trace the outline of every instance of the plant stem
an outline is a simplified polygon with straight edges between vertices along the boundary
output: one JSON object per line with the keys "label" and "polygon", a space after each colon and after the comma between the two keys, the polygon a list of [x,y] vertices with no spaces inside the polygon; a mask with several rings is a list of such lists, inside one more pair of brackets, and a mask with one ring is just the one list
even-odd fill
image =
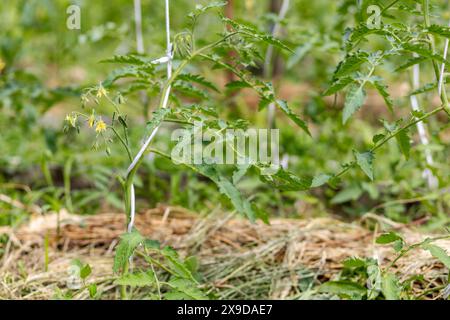
{"label": "plant stem", "polygon": [[[390,140],[395,137],[402,132],[406,130],[420,122],[425,120],[441,111],[445,110],[445,106],[441,106],[437,108],[412,121],[403,127],[399,129],[398,129],[387,136],[370,149],[370,152],[374,152],[377,150]],[[357,164],[354,160],[353,162],[349,163],[346,167],[334,176],[334,179],[338,178],[342,176],[349,170]]]}
{"label": "plant stem", "polygon": [[131,153],[131,151],[126,141],[124,140],[113,126],[109,126],[108,128],[112,130],[112,131],[119,140],[124,147],[126,151],[130,161],[134,160],[133,159]]}

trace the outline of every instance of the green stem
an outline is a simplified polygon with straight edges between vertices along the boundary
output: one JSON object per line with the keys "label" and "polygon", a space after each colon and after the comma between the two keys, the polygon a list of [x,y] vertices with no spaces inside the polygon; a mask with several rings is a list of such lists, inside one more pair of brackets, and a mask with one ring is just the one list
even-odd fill
{"label": "green stem", "polygon": [[401,0],[394,0],[394,1],[390,3],[390,4],[383,8],[383,9],[380,14],[381,15],[393,6],[398,2]]}
{"label": "green stem", "polygon": [[113,126],[108,126],[108,128],[112,130],[112,131],[119,140],[124,147],[126,151],[130,161],[134,160],[133,159],[131,153],[131,151],[126,141],[124,140]]}

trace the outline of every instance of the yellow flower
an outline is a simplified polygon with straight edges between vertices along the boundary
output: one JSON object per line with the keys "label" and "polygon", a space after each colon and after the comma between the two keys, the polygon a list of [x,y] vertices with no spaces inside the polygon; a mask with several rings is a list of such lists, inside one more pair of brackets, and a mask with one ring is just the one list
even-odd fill
{"label": "yellow flower", "polygon": [[76,127],[77,117],[76,115],[67,115],[65,119],[65,121],[69,123],[71,127]]}
{"label": "yellow flower", "polygon": [[87,96],[88,95],[82,95],[81,97],[81,101],[83,106],[87,104],[89,101],[89,100]]}
{"label": "yellow flower", "polygon": [[95,120],[95,114],[93,111],[92,113],[89,117],[88,120],[88,124],[91,129],[94,126],[96,118]]}
{"label": "yellow flower", "polygon": [[0,58],[0,72],[2,72],[6,65],[4,61]]}
{"label": "yellow flower", "polygon": [[99,87],[97,91],[96,97],[99,98],[100,98],[107,95],[108,93],[106,89],[101,85],[99,85]]}
{"label": "yellow flower", "polygon": [[106,127],[106,123],[102,120],[100,120],[102,119],[98,120],[95,130],[98,134],[99,133],[106,131],[107,125]]}

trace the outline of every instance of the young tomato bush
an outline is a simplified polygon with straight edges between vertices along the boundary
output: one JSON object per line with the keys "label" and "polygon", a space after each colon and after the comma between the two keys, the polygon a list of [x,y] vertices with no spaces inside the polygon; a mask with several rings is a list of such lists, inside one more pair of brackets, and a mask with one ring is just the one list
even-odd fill
{"label": "young tomato bush", "polygon": [[[96,86],[86,88],[82,96],[82,105],[89,112],[73,112],[66,117],[66,127],[79,129],[82,119],[96,132],[95,148],[105,148],[107,154],[111,153],[110,144],[117,141],[130,161],[128,169],[119,179],[123,189],[128,232],[123,235],[116,252],[114,272],[120,274],[115,283],[122,286],[122,298],[128,297],[128,287],[157,286],[159,298],[204,298],[208,295],[202,291],[192,259],[182,260],[174,250],[146,239],[133,228],[135,208],[134,180],[139,169],[148,154],[153,154],[175,162],[167,151],[151,145],[161,127],[174,124],[185,129],[191,137],[195,136],[195,123],[201,123],[204,128],[219,131],[230,129],[248,129],[248,119],[222,119],[211,104],[216,96],[221,94],[220,85],[211,80],[211,71],[220,70],[232,73],[235,79],[225,85],[225,95],[244,89],[251,89],[258,95],[260,112],[273,105],[297,127],[312,139],[310,130],[304,118],[293,111],[287,101],[279,99],[272,84],[257,77],[252,71],[258,68],[263,60],[262,48],[272,46],[289,54],[294,53],[289,45],[249,24],[238,22],[218,14],[218,21],[224,30],[213,39],[210,35],[204,38],[198,35],[197,24],[204,16],[224,6],[224,1],[199,6],[187,16],[186,30],[175,35],[166,56],[158,59],[136,54],[117,55],[102,62],[124,65],[110,73],[108,78]],[[428,64],[433,82],[415,90],[409,96],[418,96],[434,90],[439,92],[440,105],[436,107],[414,108],[407,119],[400,118],[390,122],[380,118],[384,129],[373,137],[371,146],[364,150],[353,150],[353,160],[342,164],[342,169],[332,173],[298,175],[281,167],[271,174],[265,174],[270,165],[246,158],[242,165],[220,166],[203,159],[198,164],[182,163],[181,165],[212,181],[238,212],[253,222],[259,219],[268,224],[268,213],[239,191],[237,183],[246,173],[256,173],[261,181],[277,191],[304,191],[325,186],[336,188],[345,174],[354,168],[358,168],[373,182],[376,178],[376,153],[391,140],[396,142],[407,161],[411,152],[411,130],[437,114],[450,114],[450,109],[445,88],[445,68],[450,67],[443,52],[436,50],[436,38],[450,38],[450,28],[431,23],[430,4],[428,0],[404,2],[395,1],[385,6],[382,1],[374,1],[382,9],[380,13],[381,23],[375,28],[362,13],[368,6],[368,1],[358,1],[360,10],[355,18],[357,26],[346,30],[342,50],[342,59],[335,69],[329,86],[322,96],[329,96],[344,93],[345,101],[341,116],[343,129],[363,106],[367,97],[367,88],[372,87],[381,95],[393,118],[398,118],[395,101],[391,98],[386,81],[377,73],[385,65],[395,65],[395,72],[404,72],[418,64]],[[129,133],[135,128],[127,115],[127,97],[143,90],[149,93],[159,92],[155,109],[147,125],[143,145],[139,148],[130,144]],[[361,295],[359,286],[356,295],[351,294],[346,296],[376,298],[382,293],[385,298],[400,297],[398,282],[394,275],[372,263],[357,260],[356,265],[365,267],[365,276],[376,282],[377,291]],[[148,270],[132,271],[129,264],[133,256],[139,256],[149,264]],[[114,109],[107,122],[107,115],[98,115],[95,106],[107,102]],[[372,50],[368,40],[374,37],[380,38],[384,45],[384,50]],[[321,289],[332,293],[348,287],[339,283],[330,283]],[[391,10],[396,10],[406,17],[403,23],[395,21],[389,24]],[[427,242],[418,245],[439,255],[446,262],[443,253]],[[159,279],[153,267],[165,270],[165,279]],[[430,177],[435,169],[426,164]],[[342,7],[348,7],[350,1],[343,1]],[[234,140],[225,140],[225,144],[233,144]],[[237,157],[243,157],[235,149]],[[200,68],[207,64],[209,69]],[[167,71],[163,64],[170,66]],[[381,289],[379,281],[384,283]]]}

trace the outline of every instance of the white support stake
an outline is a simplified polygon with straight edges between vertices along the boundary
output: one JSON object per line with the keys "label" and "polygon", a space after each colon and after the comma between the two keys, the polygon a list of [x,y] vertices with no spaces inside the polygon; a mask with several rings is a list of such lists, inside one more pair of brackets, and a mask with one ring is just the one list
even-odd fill
{"label": "white support stake", "polygon": [[142,55],[145,51],[143,38],[142,25],[142,15],[141,4],[141,0],[134,0],[134,8],[135,22],[136,34],[137,52]]}
{"label": "white support stake", "polygon": [[[273,27],[271,31],[272,36],[276,37],[279,33],[281,28],[280,21],[285,18],[289,8],[290,0],[284,0],[280,9],[278,16],[278,20]],[[266,79],[272,76],[271,62],[272,62],[274,48],[273,45],[269,45],[266,52],[264,63],[264,76]],[[275,107],[274,103],[270,103],[268,107],[268,113],[267,118],[269,127],[272,127],[273,123],[273,120],[275,116]]]}
{"label": "white support stake", "polygon": [[[172,76],[172,46],[170,38],[170,7],[169,0],[165,0],[165,16],[167,48],[166,47],[167,69],[167,82]],[[132,172],[150,144],[153,139],[156,135],[158,131],[160,126],[157,126],[146,140],[136,156],[129,167],[127,171],[127,176]],[[135,218],[135,200],[134,183],[131,186],[130,213],[130,222],[128,226],[128,231],[131,231],[133,229]],[[164,97],[162,108],[167,108],[170,94],[171,90],[171,86],[169,86]]]}
{"label": "white support stake", "polygon": [[[421,142],[425,147],[425,157],[427,165],[432,166],[434,162],[431,152],[427,147],[429,144],[429,140],[427,136],[427,132],[424,122],[418,122],[416,126],[418,130],[419,136]],[[429,168],[426,168],[423,173],[424,178],[427,180],[428,187],[431,189],[435,189],[438,185],[438,181]],[[413,66],[413,90],[417,90],[420,86],[420,67],[418,63]],[[411,106],[414,111],[418,111],[420,109],[417,97],[416,95],[410,95]]]}

